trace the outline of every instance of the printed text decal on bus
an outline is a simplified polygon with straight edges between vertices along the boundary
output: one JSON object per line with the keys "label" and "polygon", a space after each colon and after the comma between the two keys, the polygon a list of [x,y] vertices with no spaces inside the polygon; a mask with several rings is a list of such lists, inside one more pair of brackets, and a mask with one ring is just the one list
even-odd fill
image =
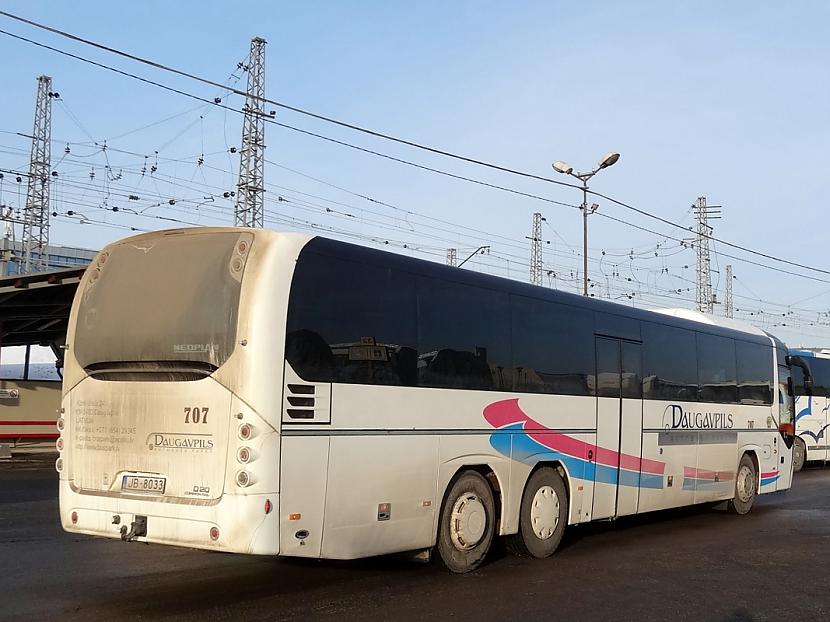
{"label": "printed text decal on bus", "polygon": [[664,409],[663,418],[663,426],[666,430],[673,429],[733,429],[733,413],[720,412],[686,411],[679,404],[671,404]]}

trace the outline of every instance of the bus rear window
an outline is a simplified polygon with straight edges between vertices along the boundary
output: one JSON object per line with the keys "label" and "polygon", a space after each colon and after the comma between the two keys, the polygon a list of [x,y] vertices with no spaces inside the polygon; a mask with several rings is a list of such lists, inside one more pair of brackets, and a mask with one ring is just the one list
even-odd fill
{"label": "bus rear window", "polygon": [[229,357],[235,345],[241,280],[253,238],[250,233],[208,232],[139,237],[112,246],[100,254],[82,292],[75,329],[75,356],[84,368],[103,363],[192,362],[218,367]]}

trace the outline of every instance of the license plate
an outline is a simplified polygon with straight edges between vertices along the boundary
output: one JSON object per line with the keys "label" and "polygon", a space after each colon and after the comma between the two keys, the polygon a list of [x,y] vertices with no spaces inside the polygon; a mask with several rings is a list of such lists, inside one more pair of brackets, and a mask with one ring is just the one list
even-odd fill
{"label": "license plate", "polygon": [[122,481],[122,490],[136,492],[140,492],[156,494],[163,494],[166,486],[166,478],[162,477],[136,476],[128,475],[124,475]]}

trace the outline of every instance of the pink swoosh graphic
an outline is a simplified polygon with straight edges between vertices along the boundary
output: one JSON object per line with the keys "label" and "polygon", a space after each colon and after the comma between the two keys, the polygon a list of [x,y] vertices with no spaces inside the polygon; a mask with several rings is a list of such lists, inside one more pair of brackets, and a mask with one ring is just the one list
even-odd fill
{"label": "pink swoosh graphic", "polygon": [[513,398],[492,403],[485,407],[483,413],[486,420],[496,428],[521,423],[529,437],[540,444],[555,451],[584,460],[589,460],[588,453],[593,452],[595,462],[612,467],[620,467],[629,470],[661,475],[665,472],[665,463],[638,457],[630,454],[620,453],[582,441],[546,428],[531,418],[519,407],[518,398]]}
{"label": "pink swoosh graphic", "polygon": [[716,479],[720,481],[733,480],[735,476],[734,472],[708,470],[691,467],[684,467],[684,478],[691,478],[715,481]]}

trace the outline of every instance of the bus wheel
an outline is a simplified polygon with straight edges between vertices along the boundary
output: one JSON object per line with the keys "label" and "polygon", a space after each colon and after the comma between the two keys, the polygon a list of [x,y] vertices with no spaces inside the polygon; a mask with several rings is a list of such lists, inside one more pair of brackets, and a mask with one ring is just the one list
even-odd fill
{"label": "bus wheel", "polygon": [[734,513],[741,515],[747,514],[751,510],[756,496],[758,479],[755,465],[750,455],[744,454],[741,459],[736,477],[735,494],[734,498],[729,501],[729,509]]}
{"label": "bus wheel", "polygon": [[491,487],[485,478],[475,471],[465,471],[456,480],[446,495],[441,510],[437,546],[442,561],[449,570],[456,573],[468,572],[478,567],[487,555],[494,537],[495,529],[495,504]]}
{"label": "bus wheel", "polygon": [[561,476],[554,468],[544,467],[536,471],[528,481],[524,491],[520,511],[520,524],[518,533],[507,538],[507,548],[516,555],[546,558],[553,554],[560,544],[567,524],[568,514],[568,501],[566,488]]}
{"label": "bus wheel", "polygon": [[799,472],[804,466],[806,459],[806,446],[803,440],[799,438],[796,438],[793,447],[793,472]]}

